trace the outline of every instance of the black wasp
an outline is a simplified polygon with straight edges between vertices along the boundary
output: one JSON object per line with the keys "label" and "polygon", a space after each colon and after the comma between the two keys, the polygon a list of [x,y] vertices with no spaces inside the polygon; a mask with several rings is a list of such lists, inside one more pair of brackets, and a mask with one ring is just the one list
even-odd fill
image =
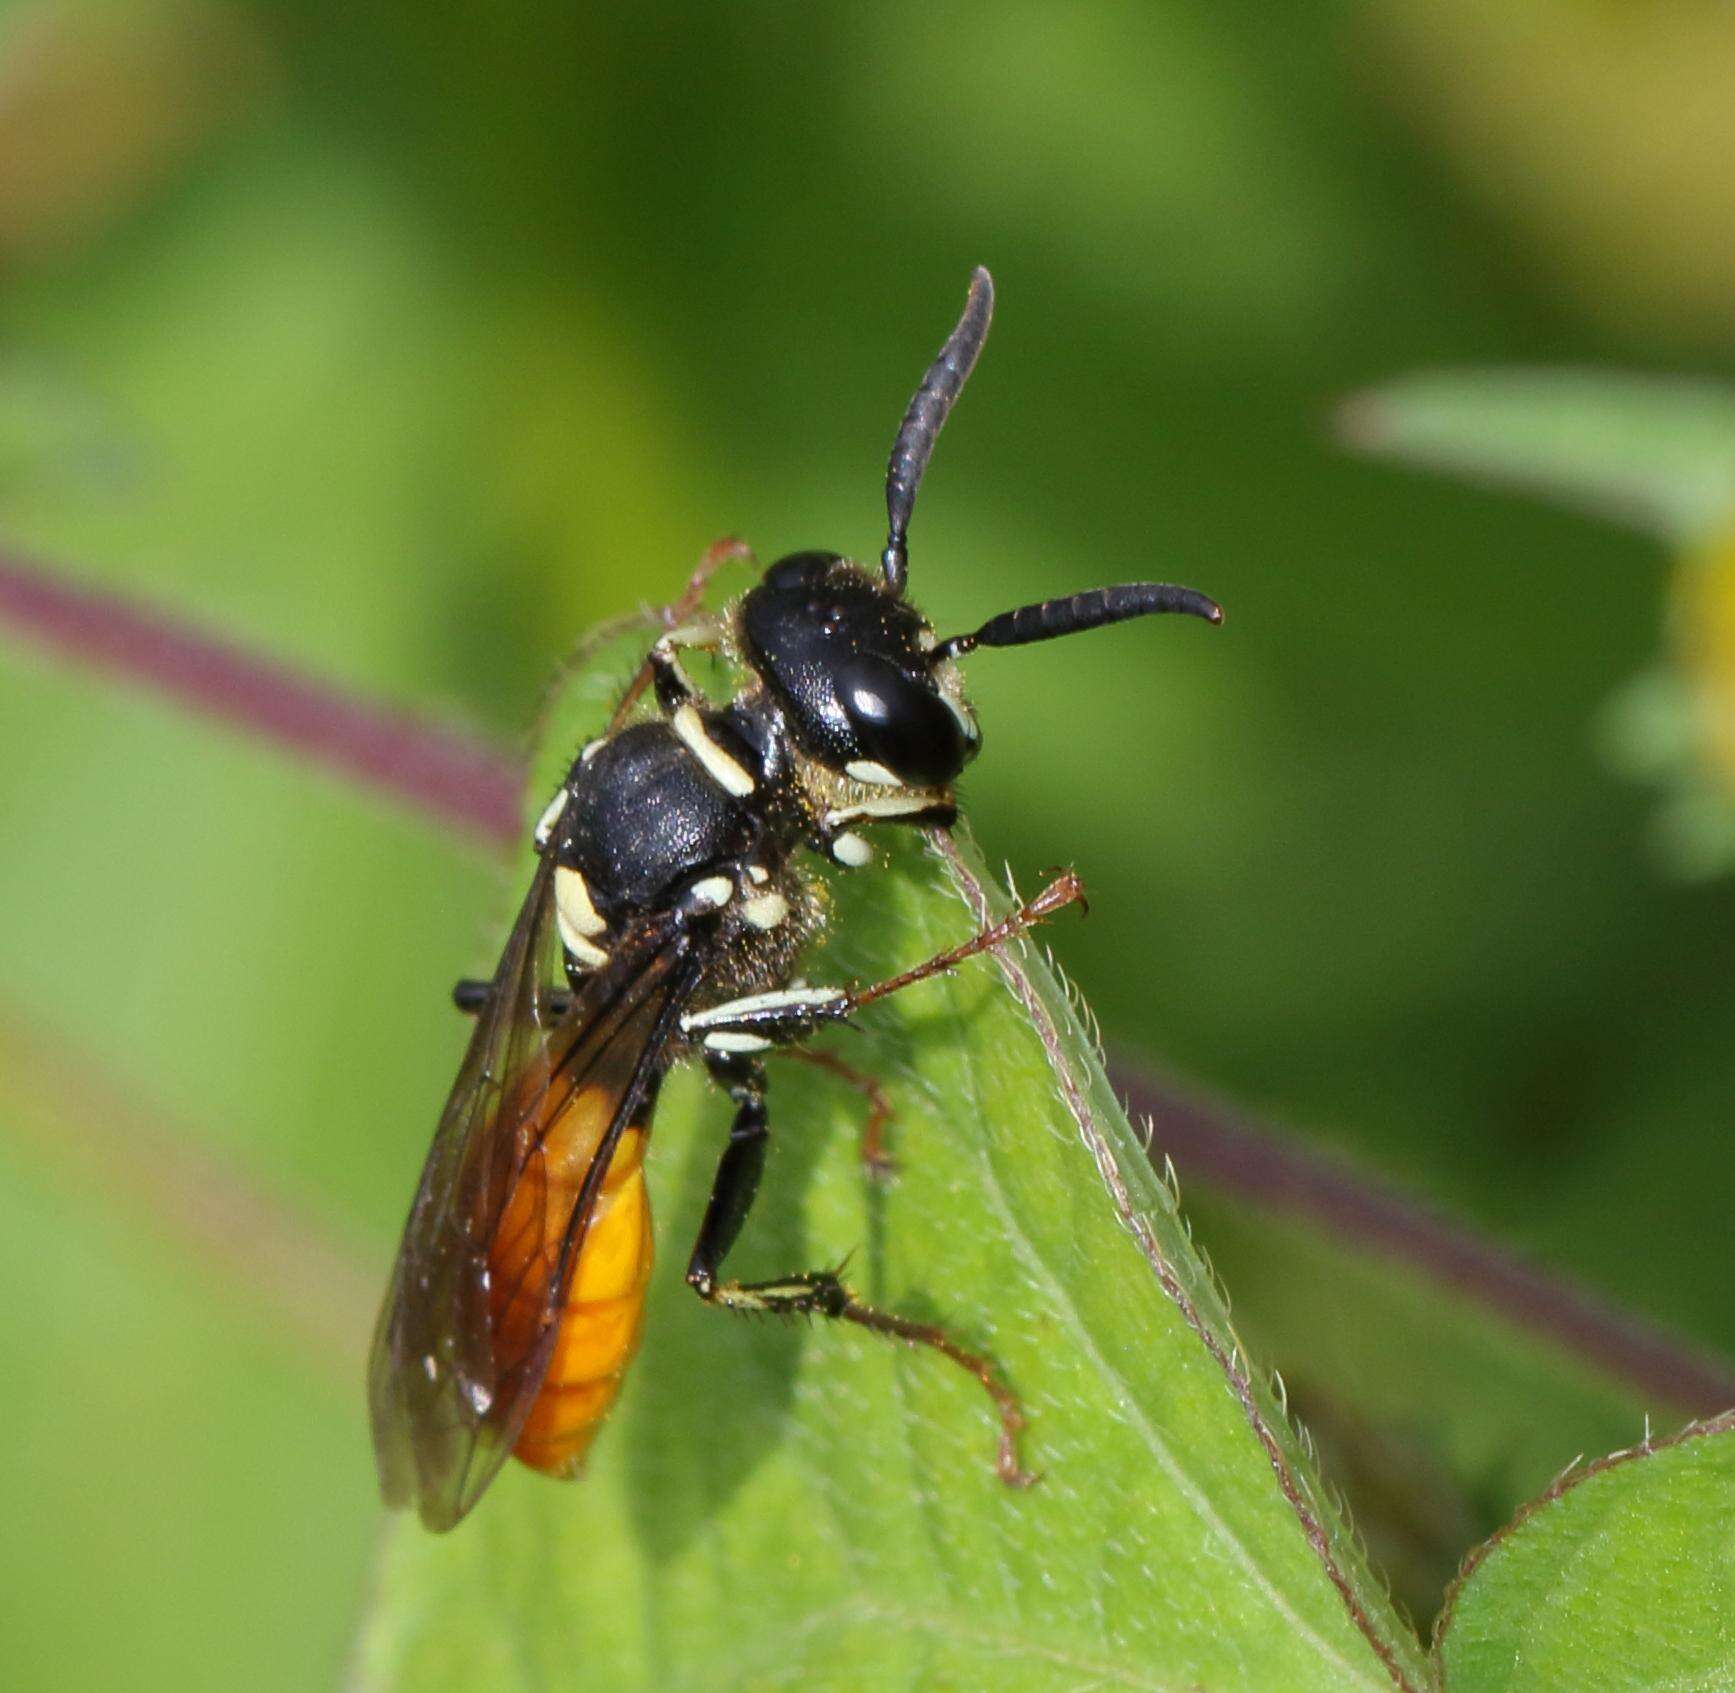
{"label": "black wasp", "polygon": [[[429,1528],[451,1528],[475,1503],[509,1453],[552,1475],[575,1473],[637,1345],[652,1255],[642,1161],[661,1078],[678,1058],[699,1058],[736,1110],[685,1279],[702,1300],[731,1309],[831,1316],[937,1351],[974,1374],[993,1397],[1001,1420],[998,1473],[1017,1484],[1017,1404],[989,1364],[936,1329],[866,1305],[830,1270],[743,1285],[721,1274],[759,1185],[770,1130],[763,1054],[847,1019],[865,1005],[999,943],[1080,895],[1071,874],[966,944],[870,988],[792,985],[798,958],[821,924],[811,853],[857,869],[873,859],[866,831],[885,823],[944,828],[956,816],[952,785],[981,743],[957,662],[977,648],[1019,646],[1154,613],[1180,612],[1220,622],[1220,608],[1192,589],[1145,583],[1100,588],[1004,612],[972,632],[940,641],[906,595],[908,521],[935,440],[983,345],[992,315],[992,280],[977,268],[962,316],[910,402],[888,462],[889,533],[876,573],[832,552],[783,557],[737,602],[715,615],[700,611],[703,574],[740,548],[714,548],[603,735],[583,748],[534,830],[539,863],[491,982],[459,984],[457,1002],[478,1020],[424,1168],[372,1346],[370,1392],[374,1442],[386,1502],[417,1507]],[[726,704],[706,699],[687,678],[680,653],[701,648],[726,654],[747,682]],[[647,688],[656,712],[630,720]]]}

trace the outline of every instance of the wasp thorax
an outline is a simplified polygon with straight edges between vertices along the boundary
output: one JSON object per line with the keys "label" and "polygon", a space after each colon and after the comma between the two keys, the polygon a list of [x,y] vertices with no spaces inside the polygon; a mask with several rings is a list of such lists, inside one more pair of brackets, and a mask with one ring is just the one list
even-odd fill
{"label": "wasp thorax", "polygon": [[749,658],[785,712],[792,736],[804,753],[841,773],[885,772],[867,777],[923,788],[950,784],[977,749],[975,729],[963,707],[946,696],[932,662],[932,631],[919,613],[878,578],[838,555],[818,552],[791,555],[770,567],[761,583],[746,595],[740,618]]}

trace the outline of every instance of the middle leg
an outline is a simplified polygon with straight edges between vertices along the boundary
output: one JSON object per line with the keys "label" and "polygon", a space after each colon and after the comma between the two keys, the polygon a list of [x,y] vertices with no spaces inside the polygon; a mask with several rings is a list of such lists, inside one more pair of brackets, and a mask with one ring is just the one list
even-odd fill
{"label": "middle leg", "polygon": [[848,1063],[831,1053],[797,1045],[777,1049],[778,1055],[829,1074],[862,1096],[868,1108],[859,1143],[859,1156],[867,1174],[876,1181],[888,1181],[896,1175],[896,1164],[887,1145],[885,1132],[896,1113],[880,1081],[874,1076]]}
{"label": "middle leg", "polygon": [[822,1027],[845,1021],[861,1008],[932,977],[946,973],[967,960],[1011,940],[1070,904],[1085,904],[1082,884],[1074,870],[1062,871],[1034,897],[962,942],[886,980],[852,989],[822,986],[781,989],[754,994],[683,1015],[681,1031],[698,1043],[708,1057],[757,1053],[803,1039]]}

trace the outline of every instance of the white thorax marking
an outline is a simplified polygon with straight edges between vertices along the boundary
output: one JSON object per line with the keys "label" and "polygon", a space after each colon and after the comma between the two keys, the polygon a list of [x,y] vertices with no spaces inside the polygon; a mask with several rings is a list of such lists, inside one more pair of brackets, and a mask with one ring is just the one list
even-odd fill
{"label": "white thorax marking", "polygon": [[557,924],[563,945],[580,962],[594,967],[607,961],[608,953],[594,943],[594,938],[607,932],[607,923],[595,909],[584,876],[577,870],[564,865],[555,869],[554,882]]}
{"label": "white thorax marking", "polygon": [[768,931],[777,927],[788,917],[790,909],[788,899],[781,893],[774,890],[755,895],[743,901],[741,911],[746,921],[755,928]]}
{"label": "white thorax marking", "polygon": [[599,967],[608,961],[608,952],[585,938],[569,932],[562,921],[560,925],[562,942],[569,954],[576,962],[589,968]]}
{"label": "white thorax marking", "polygon": [[733,896],[735,890],[733,881],[728,875],[718,874],[696,881],[688,890],[686,902],[690,909],[701,911],[716,910],[727,904]]}
{"label": "white thorax marking", "polygon": [[850,831],[844,831],[835,835],[831,842],[831,852],[836,861],[850,868],[862,868],[872,860],[872,850],[867,840],[860,835]]}
{"label": "white thorax marking", "polygon": [[718,785],[735,797],[745,797],[753,793],[755,786],[754,778],[739,762],[710,736],[697,709],[684,703],[673,714],[670,721],[673,731]]}
{"label": "white thorax marking", "polygon": [[550,838],[564,811],[569,799],[569,789],[563,784],[541,815],[534,830],[534,842],[539,847],[545,846]]}

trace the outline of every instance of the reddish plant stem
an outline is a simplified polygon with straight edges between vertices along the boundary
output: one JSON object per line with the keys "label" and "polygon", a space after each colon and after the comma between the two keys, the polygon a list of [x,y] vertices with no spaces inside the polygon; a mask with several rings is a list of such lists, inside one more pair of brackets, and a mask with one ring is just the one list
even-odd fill
{"label": "reddish plant stem", "polygon": [[1597,1366],[1613,1377],[1686,1413],[1706,1417],[1735,1405],[1735,1367],[1556,1275],[1552,1275],[1396,1190],[1263,1127],[1228,1106],[1184,1091],[1139,1065],[1118,1060],[1110,1070],[1134,1113],[1149,1116],[1154,1122],[1153,1153],[1171,1156],[1184,1177],[1277,1212],[1306,1218],[1331,1237],[1402,1263],[1422,1277],[1496,1311],[1502,1318]]}
{"label": "reddish plant stem", "polygon": [[521,775],[515,763],[486,741],[305,677],[280,663],[105,590],[86,587],[12,556],[0,554],[0,624],[58,656],[173,699],[196,714],[234,729],[258,735],[361,789],[389,795],[441,823],[496,845],[513,839],[520,823]]}
{"label": "reddish plant stem", "polygon": [[222,1149],[203,1145],[193,1126],[156,1107],[12,1001],[0,997],[0,1072],[5,1078],[9,1106],[0,1132],[9,1152],[20,1148],[84,1202],[141,1224],[203,1274],[213,1296],[250,1318],[262,1312],[274,1331],[288,1336],[335,1382],[359,1380],[384,1269],[371,1243],[316,1215],[308,1205],[251,1174]]}

